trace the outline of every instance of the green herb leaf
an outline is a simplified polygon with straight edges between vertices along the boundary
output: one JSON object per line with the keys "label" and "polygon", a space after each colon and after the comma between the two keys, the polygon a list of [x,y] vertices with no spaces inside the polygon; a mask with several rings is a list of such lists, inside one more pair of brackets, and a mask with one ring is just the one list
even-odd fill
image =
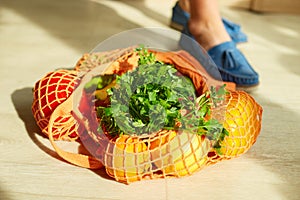
{"label": "green herb leaf", "polygon": [[107,92],[110,97],[110,104],[108,108],[98,107],[97,111],[100,121],[100,128],[104,127],[111,136],[126,134],[134,134],[136,135],[155,132],[161,129],[173,130],[178,128],[188,130],[192,133],[203,135],[214,141],[214,148],[220,149],[225,136],[229,134],[222,124],[215,119],[209,117],[212,109],[224,101],[224,97],[226,93],[225,85],[217,88],[212,86],[208,91],[197,98],[194,86],[190,79],[180,74],[173,66],[156,61],[154,54],[142,47],[136,49],[139,53],[140,58],[138,62],[139,66],[134,70],[116,77],[117,87],[111,88]]}

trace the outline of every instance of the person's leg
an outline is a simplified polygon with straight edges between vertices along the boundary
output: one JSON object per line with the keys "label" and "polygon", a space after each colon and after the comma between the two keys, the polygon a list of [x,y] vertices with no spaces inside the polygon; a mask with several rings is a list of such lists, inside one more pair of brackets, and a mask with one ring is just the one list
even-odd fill
{"label": "person's leg", "polygon": [[220,15],[217,0],[190,0],[190,12],[191,16],[189,22],[189,32],[193,35],[195,39],[204,49],[208,50],[213,47],[227,41],[231,41],[231,39],[224,26],[223,27],[222,19]]}
{"label": "person's leg", "polygon": [[190,13],[190,2],[189,1],[191,0],[179,0],[178,3],[181,9],[186,12],[189,13]]}
{"label": "person's leg", "polygon": [[[175,29],[181,31],[185,28],[187,28],[187,25],[190,18],[190,0],[178,0],[172,9],[172,13],[171,22],[170,26]],[[238,43],[247,42],[248,39],[246,34],[242,32],[240,25],[237,24],[227,19],[223,18],[221,18],[224,27],[228,34],[231,38],[236,44]]]}
{"label": "person's leg", "polygon": [[[190,14],[187,25],[185,25],[183,33],[195,39],[207,52],[219,69],[222,79],[225,81],[235,82],[238,87],[243,87],[243,88],[255,86],[259,83],[259,77],[258,75],[248,62],[243,53],[238,50],[224,26],[220,14],[217,0],[180,0],[179,5],[185,12],[189,12]],[[179,42],[181,47],[192,55],[196,52],[190,49],[190,44],[187,44],[183,36]]]}

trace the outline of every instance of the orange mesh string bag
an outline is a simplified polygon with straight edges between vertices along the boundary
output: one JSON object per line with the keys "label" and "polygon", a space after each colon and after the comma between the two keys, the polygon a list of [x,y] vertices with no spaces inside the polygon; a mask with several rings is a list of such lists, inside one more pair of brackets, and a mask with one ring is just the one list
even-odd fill
{"label": "orange mesh string bag", "polygon": [[[111,137],[103,130],[99,132],[99,120],[93,106],[94,99],[93,94],[87,94],[84,89],[85,84],[89,82],[94,76],[120,74],[136,69],[139,56],[132,48],[124,50],[116,50],[117,56],[105,53],[99,53],[86,54],[78,61],[76,69],[80,75],[80,84],[66,100],[55,108],[47,127],[50,140],[55,149],[60,156],[71,163],[79,166],[96,169],[104,166],[108,175],[120,182],[129,183],[139,180],[172,177],[180,177],[192,174],[213,163],[232,158],[242,154],[249,150],[256,140],[261,128],[261,121],[262,109],[248,93],[236,91],[234,83],[226,83],[226,87],[229,92],[222,106],[211,111],[216,117],[220,112],[220,121],[229,133],[224,139],[219,150],[214,149],[214,142],[206,137],[184,130],[161,130],[148,134],[131,135],[127,134],[116,137]],[[158,60],[173,65],[178,71],[192,80],[198,96],[206,92],[209,87],[208,83],[220,86],[223,82],[212,79],[194,58],[184,51],[178,52],[153,52]],[[73,112],[73,121],[76,125],[76,130],[81,141],[92,155],[86,155],[67,152],[59,148],[55,143],[56,120],[59,116],[68,115]],[[67,130],[69,125],[74,125],[74,123],[65,124]]]}

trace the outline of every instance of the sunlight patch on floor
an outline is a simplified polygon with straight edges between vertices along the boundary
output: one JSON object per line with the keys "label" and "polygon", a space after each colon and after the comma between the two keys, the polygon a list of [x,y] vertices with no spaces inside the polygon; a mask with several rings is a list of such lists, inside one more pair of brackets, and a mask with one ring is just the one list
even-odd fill
{"label": "sunlight patch on floor", "polygon": [[127,20],[135,23],[142,27],[148,26],[146,27],[161,26],[165,26],[165,25],[161,23],[156,21],[145,15],[139,10],[120,1],[100,0],[90,0],[93,2],[101,4],[106,6],[112,9],[116,12],[123,18]]}

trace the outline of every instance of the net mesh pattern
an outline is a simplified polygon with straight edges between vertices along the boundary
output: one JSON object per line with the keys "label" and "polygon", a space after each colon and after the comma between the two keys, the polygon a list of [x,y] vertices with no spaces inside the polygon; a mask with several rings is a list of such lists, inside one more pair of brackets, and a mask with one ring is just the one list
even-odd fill
{"label": "net mesh pattern", "polygon": [[[229,132],[222,143],[222,148],[217,152],[213,147],[213,143],[205,137],[182,130],[175,131],[169,130],[164,130],[148,135],[133,136],[123,135],[116,138],[108,138],[105,132],[99,133],[96,126],[97,122],[95,110],[88,111],[94,116],[87,116],[81,112],[73,110],[71,102],[75,100],[70,96],[72,92],[81,94],[80,85],[85,84],[83,75],[78,88],[74,90],[76,81],[76,74],[89,74],[95,68],[116,58],[109,53],[96,53],[86,54],[77,62],[76,71],[50,73],[36,84],[34,90],[33,112],[39,126],[46,134],[50,131],[56,139],[69,140],[77,139],[79,134],[81,140],[96,159],[103,164],[108,175],[120,182],[130,183],[138,180],[171,177],[179,177],[190,175],[207,166],[225,159],[230,159],[238,156],[249,150],[256,140],[261,128],[262,109],[248,93],[230,90],[223,105],[212,111],[222,121],[224,126]],[[207,90],[207,76],[198,73],[188,60],[176,53],[168,52],[156,52],[156,56],[162,61],[172,64],[184,74],[192,79],[197,92],[201,94]],[[119,74],[135,68],[139,56],[131,49],[119,53],[119,58],[103,70],[103,74]],[[47,131],[49,119],[54,109],[61,110],[62,115],[56,114],[52,129]],[[71,113],[76,117],[76,122]],[[220,114],[225,111],[225,116]],[[75,137],[69,135],[75,134]]]}
{"label": "net mesh pattern", "polygon": [[248,151],[255,142],[261,129],[262,109],[253,98],[248,94],[242,91],[231,91],[226,98],[226,105],[225,119],[223,125],[228,130],[230,134],[226,137],[222,143],[222,147],[219,153],[213,152],[209,152],[209,162],[214,163],[224,159],[230,159],[238,156]]}
{"label": "net mesh pattern", "polygon": [[[51,115],[55,109],[65,101],[66,101],[73,91],[77,82],[77,72],[73,70],[65,70],[63,69],[48,73],[45,77],[44,77],[38,81],[35,85],[33,89],[33,100],[32,109],[33,115],[38,125],[44,134],[48,135],[48,125]],[[58,116],[56,120],[52,130],[54,138],[58,140],[77,140],[78,136],[75,125],[77,124],[73,117],[70,113],[65,113],[64,115]]]}
{"label": "net mesh pattern", "polygon": [[118,181],[129,183],[135,181],[150,178],[163,178],[169,176],[180,177],[190,175],[204,167],[208,159],[207,154],[211,146],[210,141],[198,135],[186,132],[168,131],[163,130],[151,136],[143,136],[141,137],[124,135],[116,139],[109,142],[104,153],[104,163],[107,173]]}
{"label": "net mesh pattern", "polygon": [[[136,63],[138,58],[137,56],[137,52],[134,52],[135,47],[134,46],[123,49],[119,49],[113,50],[106,52],[97,52],[87,53],[82,56],[78,61],[75,66],[75,70],[79,72],[80,75],[84,75],[89,71],[94,68],[102,64],[110,62],[114,63],[107,69],[105,71],[110,74],[115,74],[120,73],[125,71],[125,72],[132,68],[132,64],[129,63]],[[129,60],[133,57],[133,61]],[[122,68],[120,68],[120,65],[122,65]]]}

